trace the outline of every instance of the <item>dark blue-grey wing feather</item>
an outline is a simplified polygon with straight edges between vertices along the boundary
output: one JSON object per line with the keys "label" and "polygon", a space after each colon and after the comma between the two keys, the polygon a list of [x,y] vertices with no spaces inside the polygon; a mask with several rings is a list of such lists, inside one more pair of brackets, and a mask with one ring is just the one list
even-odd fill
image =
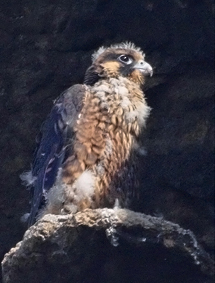
{"label": "dark blue-grey wing feather", "polygon": [[34,160],[32,165],[33,189],[33,195],[30,215],[29,218],[29,226],[33,224],[39,208],[46,202],[46,195],[55,182],[59,168],[61,167],[65,157],[68,141],[68,137],[72,140],[73,132],[73,127],[78,115],[81,110],[83,102],[83,98],[85,93],[85,87],[82,85],[75,85],[64,92],[55,102],[50,114],[42,127],[41,132],[40,139],[34,155]]}

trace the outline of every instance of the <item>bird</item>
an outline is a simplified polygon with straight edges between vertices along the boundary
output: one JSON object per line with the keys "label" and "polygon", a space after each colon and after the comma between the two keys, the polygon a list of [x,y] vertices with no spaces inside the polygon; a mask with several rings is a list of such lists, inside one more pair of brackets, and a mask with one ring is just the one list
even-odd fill
{"label": "bird", "polygon": [[32,193],[31,208],[28,219],[28,227],[46,214],[63,214],[74,213],[89,208],[93,209],[107,207],[114,207],[116,201],[122,207],[128,207],[135,192],[135,162],[138,136],[144,128],[151,109],[147,104],[143,89],[146,76],[153,76],[153,67],[145,61],[145,55],[141,49],[130,42],[125,42],[118,44],[114,44],[107,47],[102,46],[92,54],[92,63],[85,73],[83,84],[75,84],[62,93],[55,101],[51,111],[41,129],[30,171],[25,172],[20,176],[25,185],[31,188]]}

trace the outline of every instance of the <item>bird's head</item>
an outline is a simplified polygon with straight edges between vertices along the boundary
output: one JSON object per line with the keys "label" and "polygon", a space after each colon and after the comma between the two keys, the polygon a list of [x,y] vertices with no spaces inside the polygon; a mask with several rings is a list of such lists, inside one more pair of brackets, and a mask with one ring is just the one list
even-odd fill
{"label": "bird's head", "polygon": [[120,43],[122,44],[113,45],[107,48],[101,47],[92,55],[92,65],[87,69],[84,80],[85,84],[92,85],[100,79],[103,78],[116,78],[121,76],[125,77],[134,82],[140,84],[144,84],[144,76],[148,75],[152,76],[153,70],[151,66],[145,60],[145,55],[140,48],[135,47],[134,43]]}

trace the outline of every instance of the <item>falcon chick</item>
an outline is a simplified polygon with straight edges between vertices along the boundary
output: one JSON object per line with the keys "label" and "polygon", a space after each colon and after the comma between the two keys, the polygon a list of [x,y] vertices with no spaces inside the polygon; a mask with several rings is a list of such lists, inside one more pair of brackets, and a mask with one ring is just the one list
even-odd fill
{"label": "falcon chick", "polygon": [[152,67],[145,61],[143,52],[132,43],[121,43],[107,48],[101,47],[92,56],[92,64],[87,70],[85,75],[84,84],[77,84],[68,89],[56,100],[49,116],[42,127],[40,140],[36,149],[31,172],[23,173],[21,177],[33,190],[32,204],[29,219],[29,227],[37,219],[48,213],[58,214],[73,213],[88,208],[112,207],[117,199],[122,207],[127,207],[135,189],[135,142],[146,122],[150,109],[147,105],[141,88],[144,83],[144,77],[152,74]]}

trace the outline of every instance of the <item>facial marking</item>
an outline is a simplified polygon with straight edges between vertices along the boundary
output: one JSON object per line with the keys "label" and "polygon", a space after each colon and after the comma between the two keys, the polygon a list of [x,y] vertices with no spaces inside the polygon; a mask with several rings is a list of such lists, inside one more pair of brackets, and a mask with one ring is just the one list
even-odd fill
{"label": "facial marking", "polygon": [[117,77],[119,73],[120,63],[115,61],[110,61],[106,62],[100,65],[104,68],[104,71],[105,73],[114,77]]}

